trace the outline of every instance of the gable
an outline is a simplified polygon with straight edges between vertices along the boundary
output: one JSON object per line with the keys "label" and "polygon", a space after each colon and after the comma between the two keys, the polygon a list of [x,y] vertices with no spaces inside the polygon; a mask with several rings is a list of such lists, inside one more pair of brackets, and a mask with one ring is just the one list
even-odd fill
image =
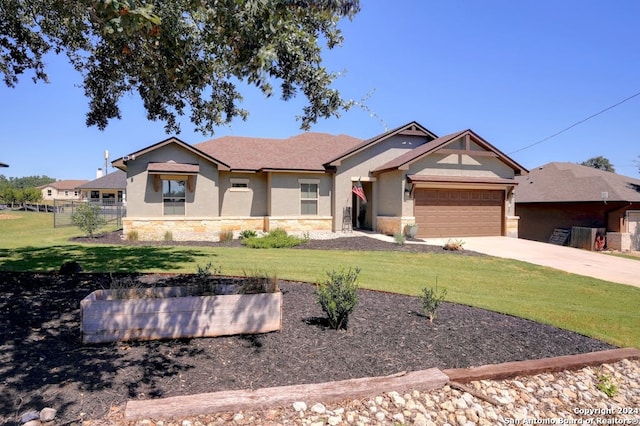
{"label": "gable", "polygon": [[373,149],[377,146],[395,137],[399,137],[417,138],[421,139],[420,146],[427,141],[434,140],[437,136],[433,133],[413,120],[412,122],[374,137],[352,147],[326,163],[325,166],[330,167],[336,167],[341,166],[342,162],[359,154]]}
{"label": "gable", "polygon": [[[373,175],[395,170],[407,170],[419,168],[418,163],[423,162],[429,157],[432,163],[443,165],[450,164],[453,169],[471,168],[475,166],[479,171],[483,164],[496,171],[500,169],[508,169],[510,177],[528,172],[526,169],[471,130],[464,130],[435,139],[404,154],[384,164],[372,171]],[[434,166],[435,170],[440,167]],[[497,172],[500,175],[506,174]]]}
{"label": "gable", "polygon": [[207,162],[215,164],[219,170],[229,170],[229,166],[223,162],[200,150],[184,142],[177,138],[172,137],[130,154],[117,159],[112,162],[112,166],[127,172],[128,162],[145,157],[155,157],[155,162],[170,161],[179,162],[182,160],[177,159],[172,155],[168,155],[163,161],[161,151],[183,152],[191,154],[189,157],[201,158]]}

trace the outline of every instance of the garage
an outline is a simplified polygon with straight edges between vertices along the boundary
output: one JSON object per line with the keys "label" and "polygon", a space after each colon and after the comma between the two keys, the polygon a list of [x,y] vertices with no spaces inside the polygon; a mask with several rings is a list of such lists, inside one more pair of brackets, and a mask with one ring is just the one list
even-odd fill
{"label": "garage", "polygon": [[419,226],[417,237],[423,238],[444,237],[501,236],[503,231],[504,203],[504,190],[468,189],[416,188],[415,193],[414,214],[416,222]]}

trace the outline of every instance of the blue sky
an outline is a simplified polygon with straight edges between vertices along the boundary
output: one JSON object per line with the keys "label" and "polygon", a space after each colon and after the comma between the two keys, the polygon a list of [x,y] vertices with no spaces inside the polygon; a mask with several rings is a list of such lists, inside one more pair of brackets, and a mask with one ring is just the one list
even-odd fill
{"label": "blue sky", "polygon": [[[618,173],[638,178],[640,146],[635,138],[640,134],[640,95],[592,118],[551,139],[524,149],[640,92],[640,32],[637,25],[640,3],[634,0],[484,0],[397,0],[363,0],[361,14],[341,24],[345,39],[342,47],[325,53],[326,68],[343,73],[335,85],[347,99],[366,99],[366,108],[353,108],[338,119],[322,120],[311,131],[351,135],[365,139],[414,120],[440,136],[469,128],[528,169],[553,161],[580,162],[600,154],[610,159]],[[105,131],[84,126],[87,102],[79,85],[80,79],[63,57],[48,57],[50,84],[33,84],[28,74],[14,90],[0,85],[0,123],[2,127],[0,161],[11,165],[0,173],[12,177],[45,175],[58,179],[94,179],[98,167],[104,167],[104,150],[108,150],[112,160],[167,138],[162,123],[147,121],[141,103],[134,94],[122,102],[123,119],[113,121]],[[213,138],[224,135],[286,137],[301,133],[295,116],[301,112],[302,100],[284,103],[275,96],[266,101],[254,88],[246,88],[244,105],[251,113],[247,121],[235,120],[231,126],[219,128]],[[211,138],[194,132],[186,116],[179,137],[190,144]]]}

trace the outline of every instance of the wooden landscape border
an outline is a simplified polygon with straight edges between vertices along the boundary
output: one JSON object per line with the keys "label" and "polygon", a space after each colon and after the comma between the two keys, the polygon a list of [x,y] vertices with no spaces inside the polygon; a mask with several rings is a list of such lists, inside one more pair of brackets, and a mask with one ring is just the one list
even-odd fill
{"label": "wooden landscape border", "polygon": [[441,388],[448,383],[488,379],[494,379],[537,374],[554,371],[575,370],[587,366],[618,362],[624,359],[640,359],[640,349],[632,348],[622,348],[574,355],[489,365],[481,367],[441,370],[435,368],[408,373],[404,372],[390,376],[365,378],[314,384],[298,385],[250,390],[238,390],[147,400],[131,400],[127,402],[124,415],[126,420],[152,419],[167,419],[225,412],[260,410],[290,405],[297,401],[303,401],[307,403],[340,401],[385,393],[392,391],[400,392],[414,390],[424,391]]}

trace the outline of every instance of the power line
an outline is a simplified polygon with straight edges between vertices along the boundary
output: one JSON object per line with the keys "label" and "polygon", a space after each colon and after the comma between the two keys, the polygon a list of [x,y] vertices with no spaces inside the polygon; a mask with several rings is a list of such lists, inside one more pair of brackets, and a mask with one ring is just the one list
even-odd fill
{"label": "power line", "polygon": [[640,91],[630,96],[617,103],[606,108],[588,117],[577,122],[566,128],[543,139],[512,152],[509,153],[509,155],[514,154],[542,143],[563,133],[591,119],[632,99],[640,95]]}

